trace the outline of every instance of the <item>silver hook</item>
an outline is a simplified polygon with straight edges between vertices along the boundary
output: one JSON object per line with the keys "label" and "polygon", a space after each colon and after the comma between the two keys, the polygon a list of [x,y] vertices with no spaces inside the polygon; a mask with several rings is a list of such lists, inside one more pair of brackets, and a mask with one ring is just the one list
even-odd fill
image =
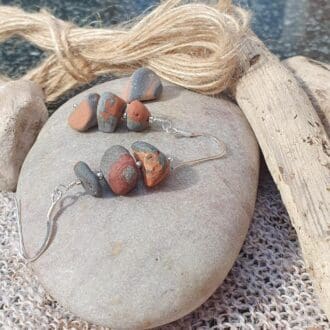
{"label": "silver hook", "polygon": [[25,247],[22,229],[21,210],[20,203],[15,196],[15,202],[19,239],[19,252],[21,256],[28,262],[32,262],[38,259],[47,249],[51,240],[54,231],[55,223],[54,217],[52,217],[53,212],[55,207],[67,192],[75,186],[81,184],[81,180],[77,180],[72,182],[66,186],[62,184],[56,187],[53,192],[51,196],[52,202],[50,207],[47,213],[47,226],[46,235],[44,241],[39,249],[33,257],[28,255]]}
{"label": "silver hook", "polygon": [[[227,152],[225,143],[221,140],[215,136],[207,133],[197,132],[193,132],[187,131],[173,127],[172,121],[166,118],[150,116],[150,122],[160,126],[162,130],[169,134],[171,134],[177,137],[186,137],[190,138],[199,137],[206,137],[211,139],[216,142],[219,148],[219,152],[213,155],[182,162],[173,168],[173,170],[177,170],[179,168],[184,166],[191,165],[199,164],[206,161],[219,159],[225,156]],[[169,157],[170,160],[174,157]]]}

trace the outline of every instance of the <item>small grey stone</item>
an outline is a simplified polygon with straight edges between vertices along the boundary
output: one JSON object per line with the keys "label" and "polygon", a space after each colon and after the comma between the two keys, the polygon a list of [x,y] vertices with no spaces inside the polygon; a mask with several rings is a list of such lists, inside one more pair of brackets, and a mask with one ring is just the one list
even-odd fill
{"label": "small grey stone", "polygon": [[85,162],[79,161],[74,167],[74,171],[78,179],[81,181],[82,185],[87,193],[95,197],[101,197],[102,195],[102,189],[99,178],[98,177],[89,167]]}

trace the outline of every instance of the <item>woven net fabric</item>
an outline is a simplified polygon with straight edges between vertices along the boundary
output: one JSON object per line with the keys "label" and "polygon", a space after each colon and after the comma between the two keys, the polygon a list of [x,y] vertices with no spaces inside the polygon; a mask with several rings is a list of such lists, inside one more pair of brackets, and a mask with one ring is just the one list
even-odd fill
{"label": "woven net fabric", "polygon": [[[264,174],[260,181],[255,213],[246,241],[234,266],[222,285],[203,305],[192,313],[174,323],[158,328],[162,330],[177,329],[330,329],[330,324],[319,306],[313,291],[311,279],[306,271],[297,240],[296,234],[291,224],[276,187],[268,174]],[[44,291],[37,279],[28,269],[25,263],[18,255],[18,236],[16,227],[13,194],[1,193],[0,199],[0,329],[106,329],[83,321],[66,310]]]}

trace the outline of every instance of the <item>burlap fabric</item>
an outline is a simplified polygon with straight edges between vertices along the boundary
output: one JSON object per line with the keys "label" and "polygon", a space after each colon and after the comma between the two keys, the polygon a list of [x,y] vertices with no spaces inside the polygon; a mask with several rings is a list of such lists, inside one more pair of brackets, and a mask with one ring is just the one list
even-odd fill
{"label": "burlap fabric", "polygon": [[[175,322],[159,329],[303,329],[330,329],[330,324],[318,304],[315,296],[310,278],[306,271],[297,240],[296,234],[290,222],[277,190],[268,172],[261,175],[255,214],[246,241],[236,263],[224,282],[209,300],[194,312]],[[29,270],[24,262],[18,255],[17,227],[16,229],[13,195],[8,193],[1,193],[0,199],[0,329],[106,329],[88,323],[71,314],[50,297],[38,283],[37,279]]]}

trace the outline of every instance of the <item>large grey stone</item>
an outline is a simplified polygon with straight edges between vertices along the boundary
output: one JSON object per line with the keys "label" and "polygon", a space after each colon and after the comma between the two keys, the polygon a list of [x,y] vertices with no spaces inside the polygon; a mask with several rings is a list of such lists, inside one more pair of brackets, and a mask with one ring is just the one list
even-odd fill
{"label": "large grey stone", "polygon": [[27,154],[34,142],[41,128],[48,118],[48,113],[44,101],[44,95],[42,89],[36,84],[30,81],[24,80],[18,80],[6,83],[0,86],[0,179],[0,191],[12,191],[16,189],[17,181],[22,164]]}
{"label": "large grey stone", "polygon": [[[142,182],[127,196],[114,196],[110,193],[98,199],[82,193],[82,188],[78,187],[71,191],[58,212],[56,233],[46,253],[31,266],[46,290],[60,303],[83,319],[114,328],[138,329],[154,327],[179,318],[193,310],[205,301],[221,283],[234,263],[245,238],[253,211],[256,195],[258,172],[258,147],[250,127],[238,108],[228,101],[200,95],[165,83],[161,100],[147,103],[152,115],[170,117],[179,128],[208,132],[215,135],[226,143],[229,152],[225,158],[190,167],[181,168],[155,189],[146,189]],[[86,162],[93,168],[97,170],[104,151],[113,144],[120,144],[128,148],[136,140],[143,140],[154,145],[167,154],[186,160],[208,155],[218,151],[212,141],[204,138],[176,138],[159,131],[129,132],[123,129],[109,135],[95,130],[85,133],[76,132],[67,125],[67,118],[73,107],[87,93],[109,91],[120,94],[127,79],[121,79],[96,86],[68,101],[46,123],[23,165],[18,187],[18,194],[22,201],[22,215],[27,249],[31,253],[39,248],[45,234],[46,216],[52,190],[60,183],[69,183],[74,179],[73,166],[79,159]]]}

